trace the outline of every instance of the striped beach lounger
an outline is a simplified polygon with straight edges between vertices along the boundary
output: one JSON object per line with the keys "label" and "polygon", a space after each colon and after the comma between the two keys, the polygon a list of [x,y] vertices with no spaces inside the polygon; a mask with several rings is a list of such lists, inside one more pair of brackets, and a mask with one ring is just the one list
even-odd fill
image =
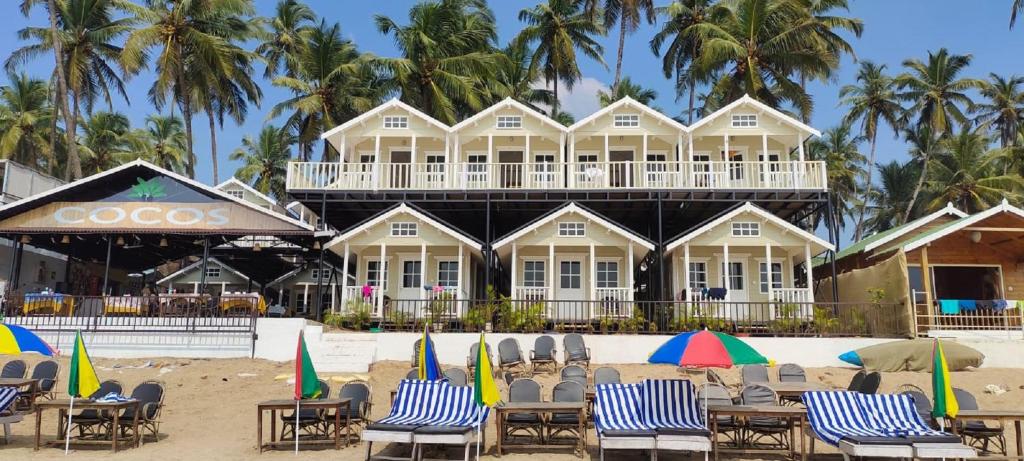
{"label": "striped beach lounger", "polygon": [[650,450],[652,460],[656,460],[656,439],[657,433],[643,422],[641,412],[642,388],[641,384],[602,384],[596,386],[593,413],[594,424],[598,436],[600,460],[604,460],[605,449],[618,450]]}
{"label": "striped beach lounger", "polygon": [[6,442],[11,430],[9,425],[22,421],[22,415],[14,413],[14,403],[18,396],[19,392],[18,388],[14,387],[0,387],[0,423],[3,427],[4,433],[4,441]]}
{"label": "striped beach lounger", "polygon": [[422,421],[422,425],[413,431],[414,457],[422,460],[422,450],[425,445],[453,445],[464,446],[464,461],[469,460],[471,446],[476,440],[476,431],[478,423],[481,431],[485,429],[485,424],[490,408],[477,406],[473,398],[473,388],[466,386],[455,386],[445,381],[443,386],[439,387],[436,396],[439,404],[434,415]]}
{"label": "striped beach lounger", "polygon": [[702,420],[696,389],[692,381],[679,379],[647,379],[642,382],[642,399],[641,404],[642,420],[657,433],[657,448],[675,451],[703,451],[707,454],[711,449],[711,434]]}
{"label": "striped beach lounger", "polygon": [[912,441],[916,458],[971,458],[976,456],[975,450],[964,444],[958,436],[931,428],[922,419],[916,410],[912,396],[904,394],[858,394],[859,404],[871,422],[885,433],[897,435]]}

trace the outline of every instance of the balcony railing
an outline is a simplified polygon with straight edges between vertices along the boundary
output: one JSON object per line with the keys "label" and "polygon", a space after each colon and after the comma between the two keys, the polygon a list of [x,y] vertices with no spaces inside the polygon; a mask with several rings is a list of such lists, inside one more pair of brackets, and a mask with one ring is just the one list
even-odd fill
{"label": "balcony railing", "polygon": [[597,190],[653,189],[715,190],[730,189],[762,190],[801,189],[823,190],[828,186],[824,162],[816,161],[752,162],[648,162],[531,163],[346,163],[290,162],[287,174],[288,190],[555,190],[574,189]]}

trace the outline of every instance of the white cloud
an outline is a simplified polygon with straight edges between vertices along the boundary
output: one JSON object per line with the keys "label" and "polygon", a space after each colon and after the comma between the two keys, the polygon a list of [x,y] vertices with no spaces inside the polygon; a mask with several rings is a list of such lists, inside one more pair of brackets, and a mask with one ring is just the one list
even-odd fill
{"label": "white cloud", "polygon": [[[573,115],[577,121],[588,116],[599,110],[600,106],[598,96],[599,91],[609,92],[609,87],[597,79],[589,77],[584,77],[574,85],[570,92],[562,82],[558,82],[558,87],[560,106],[560,111],[567,112]],[[535,84],[535,87],[545,87],[543,79]],[[545,111],[550,108],[544,107]]]}

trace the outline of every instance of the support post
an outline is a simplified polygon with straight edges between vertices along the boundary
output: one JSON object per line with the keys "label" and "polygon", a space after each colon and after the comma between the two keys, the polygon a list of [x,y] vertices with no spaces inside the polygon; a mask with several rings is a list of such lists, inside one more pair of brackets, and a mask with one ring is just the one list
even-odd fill
{"label": "support post", "polygon": [[576,180],[575,171],[575,163],[576,159],[575,154],[575,133],[570,133],[568,137],[569,138],[568,155],[567,163],[568,167],[567,176],[568,174],[568,186],[574,189]]}
{"label": "support post", "polygon": [[[105,261],[103,282],[101,292],[101,296],[107,295],[107,289],[109,281],[109,271],[112,252],[113,239],[111,235],[106,236],[107,241],[106,256]],[[203,283],[205,283],[205,258],[208,257],[208,244],[207,246],[208,239],[204,239],[204,261],[202,277]],[[19,257],[18,265],[20,266],[20,262],[21,258]],[[20,273],[20,267],[18,271]]]}
{"label": "support post", "polygon": [[346,135],[342,134],[339,146],[339,164],[344,164],[346,160],[345,161],[346,151]]}
{"label": "support post", "polygon": [[517,299],[518,279],[518,258],[517,243],[512,241],[511,256],[511,288],[510,292],[513,299]]}
{"label": "support post", "polygon": [[[838,229],[836,221],[831,196],[831,191],[826,195],[826,223],[829,228],[829,242],[835,245],[838,241]],[[833,302],[839,302],[838,290],[837,273],[835,258],[836,252],[832,249],[829,253],[831,271],[831,275]]]}
{"label": "support post", "polygon": [[373,188],[376,192],[380,187],[382,174],[381,169],[382,164],[381,159],[380,144],[381,138],[379,134],[375,136],[374,151],[374,167]]}
{"label": "support post", "polygon": [[492,240],[491,236],[492,232],[491,225],[491,201],[490,194],[488,191],[486,198],[485,229],[485,245],[483,253],[484,259],[484,274],[485,288],[490,287],[492,282],[491,277]]}
{"label": "support post", "polygon": [[691,187],[695,187],[697,183],[695,176],[692,171],[695,171],[694,162],[694,150],[693,137],[692,133],[687,136],[688,150],[688,161],[687,159],[688,170],[691,174],[690,175]]}
{"label": "support post", "polygon": [[604,186],[607,188],[610,184],[610,177],[612,173],[612,166],[610,157],[609,140],[609,136],[607,132],[604,135],[604,161],[606,166],[607,164],[607,169],[603,177]]}
{"label": "support post", "polygon": [[427,266],[426,243],[421,241],[420,250],[420,277],[418,281],[419,286],[421,295],[420,298],[422,301],[428,299],[427,293],[424,288],[426,285],[426,274]]}
{"label": "support post", "polygon": [[341,305],[342,309],[347,308],[348,294],[348,274],[350,259],[350,249],[349,242],[346,241],[344,245],[343,267],[341,272],[342,282]]}
{"label": "support post", "polygon": [[[932,285],[929,260],[928,251],[928,245],[921,246],[920,253],[922,278],[922,282],[925,293],[926,312],[928,317],[928,324],[929,326],[933,325],[934,311],[932,304]],[[912,300],[911,303],[915,304],[916,300]],[[916,318],[916,305],[914,311]],[[917,335],[916,331],[912,334]]]}
{"label": "support post", "polygon": [[[520,179],[524,186],[525,187],[530,188],[530,181],[534,176],[532,172],[541,166],[534,163],[530,151],[530,137],[528,133],[524,137],[524,157],[522,160],[524,169],[525,177]],[[534,169],[531,171],[531,165]]]}
{"label": "support post", "polygon": [[[590,300],[593,301],[598,299],[597,295],[596,274],[596,255],[594,242],[591,240],[589,247],[589,260],[588,269],[590,282],[589,292],[590,290]],[[593,314],[591,311],[591,318]]]}
{"label": "support post", "polygon": [[769,310],[769,319],[774,320],[776,315],[775,301],[772,297],[774,289],[774,283],[772,267],[772,257],[771,244],[766,242],[765,248],[767,287]]}
{"label": "support post", "polygon": [[[207,236],[203,241],[203,258],[201,263],[200,282],[199,292],[201,294],[205,293],[207,284],[207,270],[209,258],[209,239]],[[110,245],[108,240],[108,252],[107,259],[110,260]],[[106,288],[106,276],[105,274],[104,292]],[[109,269],[109,262],[108,267]]]}
{"label": "support post", "polygon": [[627,249],[627,259],[624,268],[626,270],[628,294],[628,301],[632,303],[635,299],[634,261],[634,253],[633,242],[629,241]]}
{"label": "support post", "polygon": [[418,161],[417,150],[417,137],[414,133],[411,137],[410,146],[410,153],[411,161],[410,165],[411,171],[406,174],[411,175],[411,178],[407,178],[411,187],[417,187],[417,180],[419,176],[420,168],[421,168]]}
{"label": "support post", "polygon": [[728,302],[730,298],[730,272],[731,272],[729,264],[729,246],[727,242],[723,244],[723,263],[720,269],[723,282],[723,286],[726,290],[725,295],[725,301]]}
{"label": "support post", "polygon": [[555,275],[555,250],[554,243],[549,243],[549,268],[547,274],[547,279],[548,290],[547,296],[549,300],[554,300],[554,287],[556,278]]}
{"label": "support post", "polygon": [[11,239],[12,246],[11,251],[11,257],[9,281],[8,292],[12,291],[17,289],[18,278],[18,257],[21,245],[19,237],[15,235]]}
{"label": "support post", "polygon": [[316,296],[314,305],[316,309],[316,321],[321,322],[323,318],[322,297],[324,266],[324,255],[326,248],[322,246],[320,252],[318,260],[318,274],[315,295]]}
{"label": "support post", "polygon": [[724,173],[724,179],[731,187],[732,173],[730,167],[730,155],[729,136],[727,133],[723,135],[724,141],[723,157]]}
{"label": "support post", "polygon": [[380,249],[378,269],[376,299],[374,299],[377,309],[378,315],[383,316],[383,300],[385,293],[385,280],[387,279],[386,272],[390,269],[386,263],[386,243],[382,242],[380,245]]}
{"label": "support post", "polygon": [[[463,291],[464,253],[464,244],[459,243],[458,250],[458,260],[457,267],[458,271],[457,276],[456,299],[459,300],[463,299]],[[461,303],[460,308],[461,310]]]}
{"label": "support post", "polygon": [[665,300],[664,283],[664,253],[663,218],[663,207],[662,196],[659,192],[657,202],[657,250],[656,254],[657,268],[657,288],[658,300]]}
{"label": "support post", "polygon": [[762,133],[762,149],[761,162],[762,172],[761,177],[762,183],[761,187],[765,188],[769,187],[768,182],[769,174],[768,141],[768,137],[767,133]]}
{"label": "support post", "polygon": [[686,295],[683,301],[688,301],[693,298],[691,291],[690,268],[690,248],[688,243],[684,243],[684,259],[683,263],[684,283],[684,288]]}
{"label": "support post", "polygon": [[814,302],[813,267],[811,256],[810,242],[805,242],[804,252],[805,262],[805,268],[807,291],[807,302],[812,303]]}

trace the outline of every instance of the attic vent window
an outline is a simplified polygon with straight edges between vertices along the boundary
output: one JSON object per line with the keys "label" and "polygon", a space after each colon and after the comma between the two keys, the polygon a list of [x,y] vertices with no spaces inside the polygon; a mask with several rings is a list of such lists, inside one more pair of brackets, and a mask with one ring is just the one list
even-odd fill
{"label": "attic vent window", "polygon": [[758,126],[758,122],[757,115],[753,114],[737,114],[732,116],[732,122],[731,124],[733,128],[755,128]]}
{"label": "attic vent window", "polygon": [[239,190],[229,190],[224,192],[228,195],[237,199],[242,199],[243,197],[243,191]]}
{"label": "attic vent window", "polygon": [[517,129],[522,128],[522,116],[496,116],[496,128],[501,129]]}
{"label": "attic vent window", "polygon": [[760,236],[760,224],[756,222],[734,222],[732,225],[732,237],[756,237]]}
{"label": "attic vent window", "polygon": [[585,237],[585,223],[581,222],[561,222],[558,226],[558,235],[561,237]]}
{"label": "attic vent window", "polygon": [[384,116],[383,119],[383,127],[386,129],[403,129],[408,128],[408,116]]}
{"label": "attic vent window", "polygon": [[391,237],[416,237],[418,234],[418,225],[414,222],[395,222],[391,224]]}
{"label": "attic vent window", "polygon": [[221,275],[221,268],[217,266],[206,266],[206,278],[219,278]]}
{"label": "attic vent window", "polygon": [[639,114],[614,114],[614,127],[619,128],[630,128],[639,126]]}

